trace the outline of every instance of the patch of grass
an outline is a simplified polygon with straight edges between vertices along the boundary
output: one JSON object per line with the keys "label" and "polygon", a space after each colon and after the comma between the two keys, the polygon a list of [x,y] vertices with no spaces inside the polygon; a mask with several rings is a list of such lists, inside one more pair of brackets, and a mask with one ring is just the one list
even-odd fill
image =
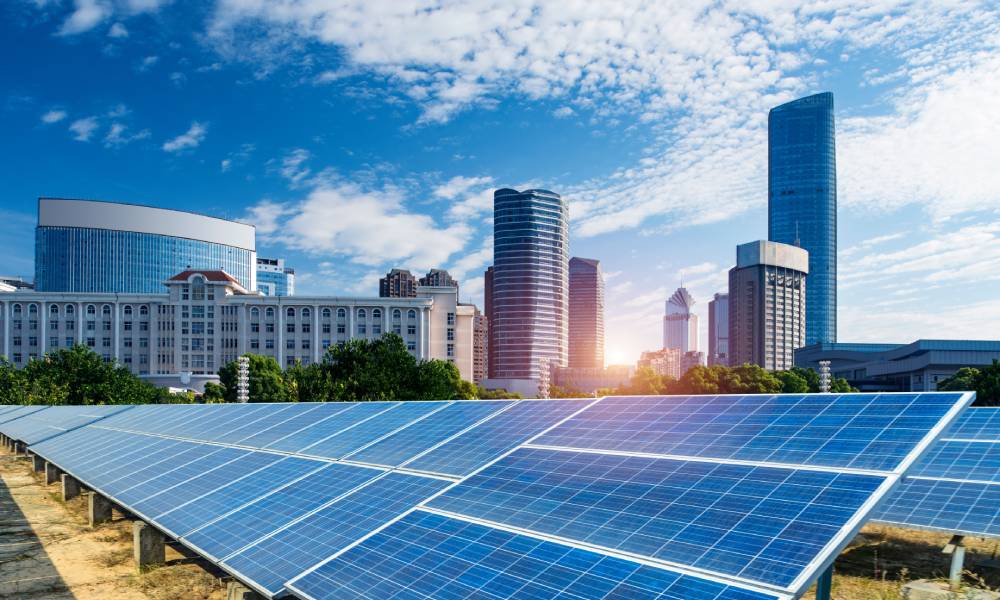
{"label": "patch of grass", "polygon": [[194,565],[179,565],[177,566],[166,566],[148,570],[135,576],[132,580],[133,586],[153,600],[173,600],[179,598],[194,600],[205,600],[216,596],[223,587],[220,580]]}
{"label": "patch of grass", "polygon": [[104,567],[112,567],[126,564],[132,560],[132,552],[131,548],[126,547],[124,548],[117,548],[109,550],[101,554],[98,558],[99,564]]}

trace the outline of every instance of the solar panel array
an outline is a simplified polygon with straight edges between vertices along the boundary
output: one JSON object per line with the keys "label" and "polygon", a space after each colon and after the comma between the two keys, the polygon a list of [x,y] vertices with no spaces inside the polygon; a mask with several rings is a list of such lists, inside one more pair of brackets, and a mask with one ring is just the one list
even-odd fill
{"label": "solar panel array", "polygon": [[936,530],[949,533],[1000,537],[1000,513],[997,509],[1000,504],[1000,408],[974,408],[965,411],[921,460],[917,462],[902,483],[899,490],[892,494],[878,510],[875,517],[878,521],[908,527]]}
{"label": "solar panel array", "polygon": [[268,597],[290,594],[304,598],[385,598],[506,597],[775,599],[799,596],[860,528],[871,509],[972,397],[968,395],[936,393],[682,397],[609,397],[596,400],[408,402],[305,404],[136,406],[30,446],[30,450],[209,559]]}
{"label": "solar panel array", "polygon": [[[0,433],[28,444],[35,444],[74,429],[100,420],[108,416],[130,409],[129,405],[90,405],[86,406],[63,406],[59,407],[29,406],[5,412],[0,408]],[[9,414],[11,419],[5,419]]]}

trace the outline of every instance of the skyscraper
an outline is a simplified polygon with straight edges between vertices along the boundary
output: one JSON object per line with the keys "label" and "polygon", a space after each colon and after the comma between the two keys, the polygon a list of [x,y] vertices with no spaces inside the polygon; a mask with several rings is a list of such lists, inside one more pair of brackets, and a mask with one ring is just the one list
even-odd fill
{"label": "skyscraper", "polygon": [[379,297],[417,297],[416,288],[418,284],[416,277],[408,270],[403,269],[393,268],[387,275],[379,280]]}
{"label": "skyscraper", "polygon": [[837,210],[834,103],[832,93],[821,93],[792,101],[772,109],[769,114],[769,179],[769,240],[803,247],[809,254],[809,282],[806,303],[806,344],[837,341]]}
{"label": "skyscraper", "polygon": [[257,268],[257,288],[262,294],[272,296],[293,296],[295,289],[295,272],[293,268],[286,267],[284,259],[274,259],[258,257],[256,262]]}
{"label": "skyscraper", "polygon": [[568,338],[568,224],[566,204],[559,195],[547,190],[525,190],[501,189],[494,192],[494,254],[489,321],[490,341],[490,385],[533,395],[537,393],[541,360],[546,358],[551,366],[565,366],[567,362]]}
{"label": "skyscraper", "polygon": [[803,346],[807,324],[806,305],[807,292],[806,279],[809,268],[808,253],[802,248],[769,241],[756,241],[737,246],[737,265],[729,271],[729,364],[734,367],[747,363],[756,364],[768,370],[785,370],[794,366],[794,350]]}
{"label": "skyscraper", "polygon": [[667,300],[663,325],[663,348],[676,349],[683,353],[698,350],[698,317],[692,311],[695,302],[693,298],[685,288],[681,287]]}
{"label": "skyscraper", "polygon": [[716,293],[709,303],[708,310],[708,366],[717,365],[728,366],[729,340],[729,295],[725,293]]}
{"label": "skyscraper", "polygon": [[427,275],[419,279],[419,285],[424,286],[443,286],[458,287],[458,282],[450,276],[447,270],[434,268],[430,270]]}
{"label": "skyscraper", "polygon": [[569,262],[569,367],[602,368],[604,364],[604,284],[600,260],[572,257]]}

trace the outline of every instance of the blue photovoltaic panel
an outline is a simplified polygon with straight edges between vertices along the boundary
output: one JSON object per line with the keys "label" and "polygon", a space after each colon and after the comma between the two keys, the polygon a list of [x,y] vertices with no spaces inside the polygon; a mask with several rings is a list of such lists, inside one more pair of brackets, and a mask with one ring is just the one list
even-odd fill
{"label": "blue photovoltaic panel", "polygon": [[372,445],[346,457],[353,461],[390,466],[398,466],[420,453],[429,449],[492,414],[509,406],[511,401],[499,401],[478,400],[453,403],[412,425]]}
{"label": "blue photovoltaic panel", "polygon": [[1000,443],[980,442],[939,441],[920,459],[908,473],[907,477],[916,477],[995,482],[1000,483]]}
{"label": "blue photovoltaic panel", "polygon": [[353,404],[348,410],[341,411],[323,420],[319,420],[313,425],[297,431],[266,446],[269,449],[291,452],[299,452],[315,443],[332,436],[367,420],[375,418],[397,406],[399,402],[362,402]]}
{"label": "blue photovoltaic panel", "polygon": [[34,444],[83,426],[101,420],[110,415],[130,409],[129,405],[97,405],[95,406],[53,406],[43,411],[32,413],[0,426],[0,433],[29,444]]}
{"label": "blue photovoltaic panel", "polygon": [[180,466],[221,451],[221,447],[191,443],[177,442],[177,446],[166,446],[160,452],[154,453],[143,452],[134,460],[116,469],[89,478],[94,485],[110,495],[118,495],[135,486],[164,474]]}
{"label": "blue photovoltaic panel", "polygon": [[600,554],[416,510],[342,555],[292,582],[289,587],[293,592],[315,600],[338,599],[373,599],[520,598],[582,600],[618,599],[773,600],[778,597]]}
{"label": "blue photovoltaic panel", "polygon": [[828,395],[611,397],[606,398],[542,436],[536,444],[659,454],[890,471],[897,469],[903,460],[929,432],[962,399],[962,394],[940,393],[918,394],[856,394]]}
{"label": "blue photovoltaic panel", "polygon": [[328,463],[295,457],[289,457],[259,471],[252,476],[233,482],[215,491],[179,506],[155,517],[157,524],[172,533],[174,537],[180,537],[228,513],[254,501],[271,492],[293,481],[327,466]]}
{"label": "blue photovoltaic panel", "polygon": [[874,519],[878,521],[902,526],[941,530],[948,533],[996,537],[1000,536],[1000,485],[923,479],[906,479],[886,501],[877,509]]}
{"label": "blue photovoltaic panel", "polygon": [[176,486],[231,462],[248,455],[249,451],[230,448],[214,448],[213,451],[189,461],[180,460],[169,464],[169,470],[136,484],[129,488],[116,492],[115,497],[118,502],[133,509],[138,502],[164,491],[168,492]]}
{"label": "blue photovoltaic panel", "polygon": [[351,408],[356,405],[347,403],[318,403],[310,405],[305,405],[305,409],[280,422],[252,433],[241,439],[237,443],[242,446],[258,448],[264,448],[268,445],[308,427],[336,414]]}
{"label": "blue photovoltaic panel", "polygon": [[301,454],[332,458],[340,458],[349,453],[421,418],[432,412],[442,409],[450,403],[444,402],[418,402],[411,401],[398,404],[389,410],[379,414],[301,450]]}
{"label": "blue photovoltaic panel", "polygon": [[378,470],[341,464],[328,463],[327,467],[250,504],[204,527],[183,536],[182,540],[210,557],[221,559],[345,493],[382,473]]}
{"label": "blue photovoltaic panel", "polygon": [[787,587],[834,538],[884,481],[885,477],[828,472],[546,450],[519,449],[431,501],[429,507],[706,570]]}
{"label": "blue photovoltaic panel", "polygon": [[181,484],[167,490],[162,490],[132,505],[134,510],[151,517],[167,512],[189,501],[219,489],[262,468],[277,462],[285,457],[280,455],[260,452],[252,452],[235,460],[208,471],[196,475]]}
{"label": "blue photovoltaic panel", "polygon": [[79,479],[87,481],[92,488],[103,489],[103,485],[149,464],[154,460],[158,461],[171,458],[172,454],[188,445],[178,441],[135,434],[119,433],[111,438],[101,438],[107,440],[98,449],[74,455],[63,456],[61,459],[49,458],[47,454],[39,453]]}
{"label": "blue photovoltaic panel", "polygon": [[84,459],[107,458],[102,452],[104,448],[116,445],[124,440],[127,435],[120,432],[89,427],[83,427],[60,436],[46,440],[31,447],[31,451],[58,465],[69,468],[69,462],[80,463]]}
{"label": "blue photovoltaic panel", "polygon": [[203,434],[202,439],[209,441],[221,443],[236,443],[240,440],[279,423],[297,414],[307,413],[313,407],[305,404],[291,404],[289,405],[274,405],[273,410],[254,413],[250,418],[240,420],[231,426],[212,430]]}
{"label": "blue photovoltaic panel", "polygon": [[941,437],[945,439],[957,439],[991,441],[1000,441],[1000,408],[992,407],[982,407],[980,408],[970,408],[966,410],[959,416],[954,425],[949,428]]}
{"label": "blue photovoltaic panel", "polygon": [[521,401],[497,417],[485,422],[406,465],[410,469],[460,476],[467,475],[591,403],[593,399],[580,400],[527,400]]}
{"label": "blue photovoltaic panel", "polygon": [[24,416],[48,408],[44,406],[19,406],[12,410],[0,415],[0,424],[8,423],[14,420]]}
{"label": "blue photovoltaic panel", "polygon": [[283,530],[226,559],[223,564],[271,595],[280,593],[284,583],[357,540],[392,520],[450,484],[446,481],[397,473],[391,473],[370,483]]}

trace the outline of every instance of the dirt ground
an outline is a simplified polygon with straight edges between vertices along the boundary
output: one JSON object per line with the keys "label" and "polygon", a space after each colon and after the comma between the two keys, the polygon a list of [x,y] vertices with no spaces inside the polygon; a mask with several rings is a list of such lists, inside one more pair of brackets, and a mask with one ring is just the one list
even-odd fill
{"label": "dirt ground", "polygon": [[116,513],[113,521],[93,529],[88,526],[86,518],[86,499],[82,496],[67,503],[62,503],[58,484],[46,486],[39,475],[32,472],[29,460],[4,453],[0,455],[0,598],[34,599],[121,600],[165,600],[169,599],[218,600],[225,598],[225,587],[218,572],[209,573],[201,562],[168,546],[165,566],[140,573],[133,567],[131,522]]}
{"label": "dirt ground", "polygon": [[[86,499],[82,497],[62,503],[58,485],[45,486],[39,474],[32,473],[29,460],[0,453],[0,598],[34,599],[121,600],[167,599],[220,600],[226,597],[222,574],[203,561],[168,546],[167,565],[138,574],[132,562],[131,522],[117,513],[114,521],[91,530],[86,521]],[[917,579],[946,579],[951,558],[940,552],[951,536],[871,524],[837,560],[832,595],[835,600],[902,600],[902,584]],[[1000,541],[966,538],[966,582],[979,588],[1000,589],[1000,570],[981,566],[984,561],[999,562]],[[810,592],[803,597],[808,600],[815,598]]]}

